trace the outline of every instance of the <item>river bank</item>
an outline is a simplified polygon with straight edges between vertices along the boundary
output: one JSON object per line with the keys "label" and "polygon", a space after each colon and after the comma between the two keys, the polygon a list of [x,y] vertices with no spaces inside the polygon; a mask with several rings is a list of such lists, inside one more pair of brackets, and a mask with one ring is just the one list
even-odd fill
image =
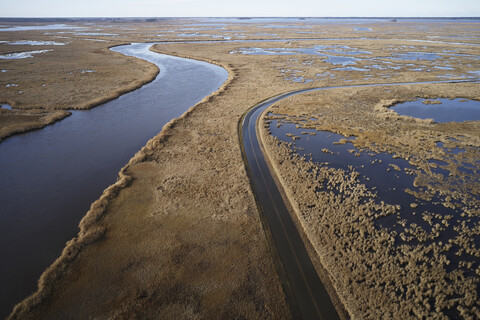
{"label": "river bank", "polygon": [[[1,208],[0,239],[0,251],[2,258],[0,277],[3,284],[0,294],[2,312],[35,289],[35,282],[44,270],[58,257],[67,241],[77,234],[79,222],[90,206],[117,177],[118,172],[147,141],[158,132],[158,127],[179,116],[204,97],[217,89],[227,78],[227,72],[222,68],[205,63],[157,54],[149,51],[150,44],[134,44],[114,48],[126,55],[133,55],[155,64],[164,71],[154,81],[137,90],[89,111],[76,111],[67,119],[45,129],[10,138],[0,144]],[[197,78],[198,82],[185,83],[184,78]]]}
{"label": "river bank", "polygon": [[[128,57],[110,50],[111,47],[125,44],[124,41],[105,42],[87,41],[80,39],[69,38],[68,41],[56,42],[64,45],[48,45],[49,41],[39,42],[47,45],[35,45],[35,47],[46,48],[47,52],[23,59],[0,59],[0,66],[2,77],[0,84],[0,101],[11,106],[11,110],[0,109],[0,141],[11,135],[45,127],[68,116],[68,112],[63,110],[86,110],[102,104],[141,87],[154,79],[160,71],[154,65],[132,57]],[[17,39],[21,37],[32,39],[33,43],[38,39],[53,41],[60,41],[56,37],[45,35],[38,31],[27,31],[18,36],[18,32],[2,32],[2,39]],[[11,45],[8,41],[0,44],[0,53],[26,51],[31,50],[32,45]]]}
{"label": "river bank", "polygon": [[[347,73],[326,61],[324,56],[309,56],[298,53],[291,55],[250,55],[239,52],[246,44],[224,43],[172,43],[158,45],[155,50],[173,55],[190,56],[225,66],[233,76],[220,92],[197,105],[184,116],[169,125],[140,152],[122,172],[120,182],[106,193],[107,197],[95,204],[92,209],[100,215],[89,214],[82,224],[83,244],[77,247],[75,239],[64,253],[68,265],[58,264],[60,273],[53,272],[44,276],[41,284],[47,289],[48,295],[33,297],[17,309],[14,318],[84,318],[89,316],[126,318],[146,316],[196,318],[200,317],[291,318],[291,314],[271,257],[244,167],[238,142],[237,127],[241,115],[250,107],[267,98],[286,91],[324,84],[341,84],[345,81],[374,83],[386,71],[373,69],[374,76],[365,78],[364,70]],[[389,81],[426,79],[435,80],[442,72],[411,72],[404,75],[395,68],[388,71]],[[378,48],[373,57],[383,57],[387,46],[397,46],[397,35],[392,35],[388,41],[376,44],[377,39],[359,39],[358,49]],[[294,75],[303,71],[316,76],[313,81],[291,79]],[[420,47],[425,51],[437,46],[444,50],[453,49],[453,45],[433,44],[428,49],[423,42]],[[287,41],[281,45],[303,50],[303,44]],[[460,73],[470,71],[472,67],[466,61],[458,67]],[[338,40],[321,40],[321,44],[330,47],[337,45]],[[415,25],[408,25],[410,37],[416,37]],[[397,26],[384,28],[385,33],[397,30]],[[312,40],[306,46],[319,44]],[[423,60],[413,64],[421,67]],[[356,315],[361,311],[353,310],[351,314]],[[330,32],[338,32],[334,25]],[[401,46],[397,50],[411,50]],[[271,44],[262,45],[266,50]],[[341,26],[342,31],[350,26]],[[339,295],[347,294],[338,290]]]}
{"label": "river bank", "polygon": [[[34,297],[17,309],[13,317],[62,317],[70,315],[81,304],[85,314],[111,315],[154,314],[167,317],[175,315],[193,316],[215,314],[284,318],[289,313],[261,226],[241,158],[236,129],[238,120],[246,107],[260,97],[252,96],[246,101],[237,101],[238,94],[245,85],[252,86],[248,76],[240,77],[239,71],[225,63],[231,73],[231,78],[221,91],[210,97],[164,128],[159,136],[153,139],[122,172],[131,177],[127,188],[123,177],[114,191],[107,191],[108,196],[117,195],[108,201],[103,199],[92,206],[100,209],[102,218],[90,218],[96,215],[90,213],[81,225],[89,227],[79,235],[88,242],[106,230],[105,236],[98,241],[71,254],[69,249],[64,250],[64,257],[76,257],[68,266],[68,272],[56,274],[64,265],[58,262],[56,272],[47,272],[55,277],[44,275],[44,288],[51,289],[51,294],[44,296],[43,308],[31,308],[38,300]],[[68,248],[77,248],[78,238]],[[98,303],[99,296],[87,292],[103,295],[102,303]],[[206,55],[210,49],[209,45],[203,45]],[[244,72],[253,72],[249,67]]]}

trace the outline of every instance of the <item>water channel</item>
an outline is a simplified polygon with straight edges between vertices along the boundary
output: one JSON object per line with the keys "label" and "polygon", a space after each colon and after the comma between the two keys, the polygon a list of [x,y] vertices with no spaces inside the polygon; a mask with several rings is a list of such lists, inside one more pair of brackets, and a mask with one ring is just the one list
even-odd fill
{"label": "water channel", "polygon": [[[336,312],[314,268],[295,225],[292,220],[272,174],[267,164],[255,129],[262,113],[275,103],[291,96],[312,91],[355,87],[392,86],[423,83],[411,83],[374,84],[316,88],[306,89],[289,92],[275,96],[255,106],[246,113],[242,122],[240,132],[243,155],[252,187],[255,193],[264,225],[276,246],[278,255],[281,261],[293,295],[302,318],[315,319],[332,319],[337,317]],[[332,158],[325,159],[322,152],[313,152],[327,146],[337,153],[333,156],[337,162],[334,167],[360,166],[366,168],[366,172],[360,172],[366,176],[370,174],[378,174],[383,172],[371,168],[371,158],[369,154],[361,155],[358,159],[348,151],[345,145],[336,146],[331,143],[345,137],[327,132],[323,132],[308,139],[301,139],[296,143],[306,157],[310,153],[314,161],[319,163],[325,161],[333,162]],[[413,178],[408,175],[385,171],[371,186],[380,189],[379,197],[387,201],[394,199],[398,200],[398,194],[392,186],[391,181],[395,178],[395,186],[400,182],[399,189],[404,185],[411,185]],[[271,133],[287,143],[285,133],[295,132],[300,136],[302,131],[311,132],[317,131],[303,128],[297,128],[295,124],[284,123],[279,128],[275,125],[279,122],[273,121],[270,125]],[[383,166],[393,163],[397,166],[408,167],[408,161],[401,159],[395,159],[389,154],[376,156],[382,160]],[[414,201],[412,195],[402,194],[404,200]],[[438,81],[424,83],[443,83]],[[450,82],[466,82],[460,80]]]}
{"label": "water channel", "polygon": [[154,81],[136,90],[88,111],[73,111],[71,116],[55,124],[42,129],[11,137],[0,144],[0,318],[7,316],[15,304],[36,290],[36,282],[41,274],[60,254],[66,242],[77,234],[79,221],[84,216],[92,202],[98,199],[104,189],[114,182],[121,167],[172,119],[178,117],[188,109],[221,86],[228,76],[227,71],[220,67],[203,62],[158,54],[148,50],[152,44],[141,43],[115,47],[114,51],[146,60],[157,65],[161,72]]}
{"label": "water channel", "polygon": [[147,60],[159,66],[161,73],[153,82],[137,90],[89,111],[74,111],[71,117],[46,128],[9,138],[0,144],[0,220],[0,268],[2,288],[0,292],[0,317],[6,316],[14,304],[33,292],[40,274],[60,253],[66,241],[76,235],[78,223],[93,202],[109,184],[113,183],[120,168],[152,137],[159,132],[161,127],[171,119],[177,117],[205,96],[217,89],[227,78],[227,72],[222,68],[201,62],[152,53],[147,49],[153,44],[133,44],[112,49],[118,52]]}

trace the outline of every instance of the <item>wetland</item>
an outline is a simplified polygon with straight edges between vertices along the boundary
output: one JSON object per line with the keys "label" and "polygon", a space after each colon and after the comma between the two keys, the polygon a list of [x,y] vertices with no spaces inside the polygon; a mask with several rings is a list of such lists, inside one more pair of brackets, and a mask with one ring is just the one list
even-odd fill
{"label": "wetland", "polygon": [[[89,111],[76,111],[67,119],[50,127],[11,138],[0,144],[0,174],[2,178],[0,201],[2,205],[0,250],[3,260],[1,269],[2,283],[10,290],[2,292],[1,299],[4,304],[17,302],[35,289],[35,281],[61,252],[65,243],[76,233],[78,223],[90,206],[115,179],[120,170],[149,139],[157,133],[158,129],[218,88],[227,78],[227,72],[220,68],[205,63],[157,54],[149,51],[150,44],[134,44],[112,48],[117,52],[141,58],[153,63],[163,71],[154,81],[138,90]],[[196,77],[201,82],[185,82],[186,78]],[[28,190],[22,197],[18,195]],[[189,94],[184,94],[184,90],[188,90]]]}
{"label": "wetland", "polygon": [[[0,52],[0,74],[0,151],[2,164],[1,181],[10,181],[2,187],[2,224],[5,247],[1,260],[13,262],[2,269],[10,285],[1,287],[3,297],[16,291],[15,271],[20,278],[36,266],[15,298],[1,307],[5,317],[20,299],[25,298],[10,315],[11,319],[110,317],[183,317],[297,318],[296,298],[289,289],[274,247],[260,217],[243,161],[237,128],[243,113],[259,102],[285,92],[319,87],[352,86],[300,93],[277,102],[265,112],[258,125],[264,153],[306,249],[341,318],[365,319],[409,317],[479,318],[479,157],[479,120],[472,114],[478,110],[479,34],[478,20],[400,20],[394,23],[380,19],[210,19],[106,20],[30,23],[2,22]],[[198,75],[190,73],[175,83],[171,78],[184,63],[173,57],[194,58],[223,68],[208,66]],[[221,71],[221,79],[197,92],[196,83],[206,84],[214,67]],[[156,66],[135,57],[142,51],[148,58],[162,54],[165,64]],[[40,168],[41,164],[67,169],[74,177]],[[120,54],[115,47],[131,43],[133,57]],[[103,181],[94,188],[82,180],[88,175]],[[145,91],[160,82],[166,96]],[[98,132],[102,139],[76,131],[79,126],[90,132]],[[175,111],[171,114],[158,107],[169,101]],[[60,196],[74,184],[80,187],[68,197]],[[405,102],[418,111],[399,111]],[[49,203],[55,197],[71,207]],[[27,298],[39,276],[38,290]],[[380,83],[392,86],[353,86]],[[49,192],[45,185],[57,188]]]}
{"label": "wetland", "polygon": [[[365,300],[362,308],[357,310],[359,318],[380,316],[377,312],[382,304],[382,313],[394,318],[407,314],[413,317],[453,317],[476,318],[479,308],[476,297],[478,287],[479,247],[480,243],[478,235],[480,190],[477,129],[479,121],[459,122],[451,121],[445,122],[402,116],[391,110],[396,108],[395,101],[402,101],[416,91],[415,86],[390,86],[383,98],[391,96],[390,102],[374,96],[371,88],[332,89],[335,94],[322,91],[303,94],[301,112],[296,108],[298,97],[285,99],[270,109],[270,113],[265,115],[264,136],[267,151],[280,174],[282,182],[293,199],[301,199],[293,205],[300,221],[324,262],[339,280],[343,272],[356,281],[346,281],[344,291],[352,289],[352,301]],[[418,84],[425,96],[454,97],[462,93],[471,99],[477,97],[470,84],[461,90],[456,84]],[[438,101],[449,101],[451,109],[468,99],[444,99]],[[362,290],[373,290],[368,296]],[[425,108],[438,104],[423,104]],[[391,301],[385,304],[387,295]],[[369,277],[370,271],[376,275]]]}

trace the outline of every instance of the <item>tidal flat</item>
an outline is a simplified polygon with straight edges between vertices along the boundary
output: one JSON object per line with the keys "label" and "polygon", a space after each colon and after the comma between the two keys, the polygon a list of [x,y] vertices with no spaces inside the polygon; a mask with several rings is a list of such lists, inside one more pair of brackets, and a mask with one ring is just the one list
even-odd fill
{"label": "tidal flat", "polygon": [[[12,110],[0,108],[0,122],[9,123],[3,137],[30,129],[32,120],[40,127],[59,119],[39,119],[77,109],[89,109],[152,80],[159,71],[148,62],[110,52],[111,46],[133,42],[159,42],[152,51],[206,61],[226,68],[230,78],[219,90],[162,128],[121,171],[118,183],[106,190],[80,223],[81,232],[70,241],[57,261],[41,276],[38,291],[18,305],[9,317],[15,319],[171,317],[190,318],[298,318],[272,247],[262,227],[241,154],[237,128],[243,113],[260,101],[284,92],[306,88],[363,84],[425,82],[447,79],[474,80],[480,70],[479,21],[343,20],[273,20],[161,19],[150,22],[129,21],[75,22],[68,25],[82,29],[3,31],[0,55],[32,51],[30,44],[13,45],[16,41],[63,42],[63,46],[38,45],[35,50],[52,50],[26,59],[1,60],[0,102],[12,105]],[[389,152],[417,167],[415,185],[410,191],[421,205],[435,193],[460,212],[448,219],[433,212],[417,212],[429,227],[415,226],[401,217],[396,220],[402,231],[379,228],[374,220],[396,215],[397,206],[375,197],[375,192],[360,182],[356,170],[342,171],[297,155],[291,147],[269,135],[267,123],[262,122],[260,130],[267,155],[307,242],[341,318],[365,319],[409,317],[447,318],[453,316],[467,319],[479,317],[478,169],[472,168],[477,182],[451,185],[461,161],[478,167],[479,130],[478,121],[442,124],[400,116],[389,109],[395,102],[443,98],[479,99],[479,83],[454,84],[411,84],[402,86],[338,89],[296,95],[273,106],[263,121],[279,120],[355,138],[354,146],[368,152]],[[436,175],[432,159],[455,174],[451,180]],[[444,240],[441,231],[451,225],[457,236]],[[443,148],[468,150],[447,159]],[[467,258],[451,265],[448,252]],[[22,122],[22,112],[32,112],[29,125]],[[244,54],[254,49],[274,54]],[[200,28],[185,38],[186,28]]]}

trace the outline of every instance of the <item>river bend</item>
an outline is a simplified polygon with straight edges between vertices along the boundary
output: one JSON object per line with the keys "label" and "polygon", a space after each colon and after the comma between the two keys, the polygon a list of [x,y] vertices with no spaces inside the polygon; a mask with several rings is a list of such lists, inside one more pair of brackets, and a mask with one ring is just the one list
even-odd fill
{"label": "river bend", "polygon": [[36,290],[36,282],[44,270],[59,256],[67,241],[77,235],[79,222],[88,210],[92,202],[99,198],[105,188],[115,182],[118,172],[129,160],[138,151],[172,119],[180,116],[191,107],[216,90],[227,80],[229,74],[223,68],[204,62],[155,53],[149,50],[152,44],[138,43],[111,48],[117,52],[146,60],[158,66],[161,71],[154,81],[138,89],[90,110],[73,112],[72,116],[45,128],[5,139],[0,146],[0,318],[7,316],[15,304]]}

